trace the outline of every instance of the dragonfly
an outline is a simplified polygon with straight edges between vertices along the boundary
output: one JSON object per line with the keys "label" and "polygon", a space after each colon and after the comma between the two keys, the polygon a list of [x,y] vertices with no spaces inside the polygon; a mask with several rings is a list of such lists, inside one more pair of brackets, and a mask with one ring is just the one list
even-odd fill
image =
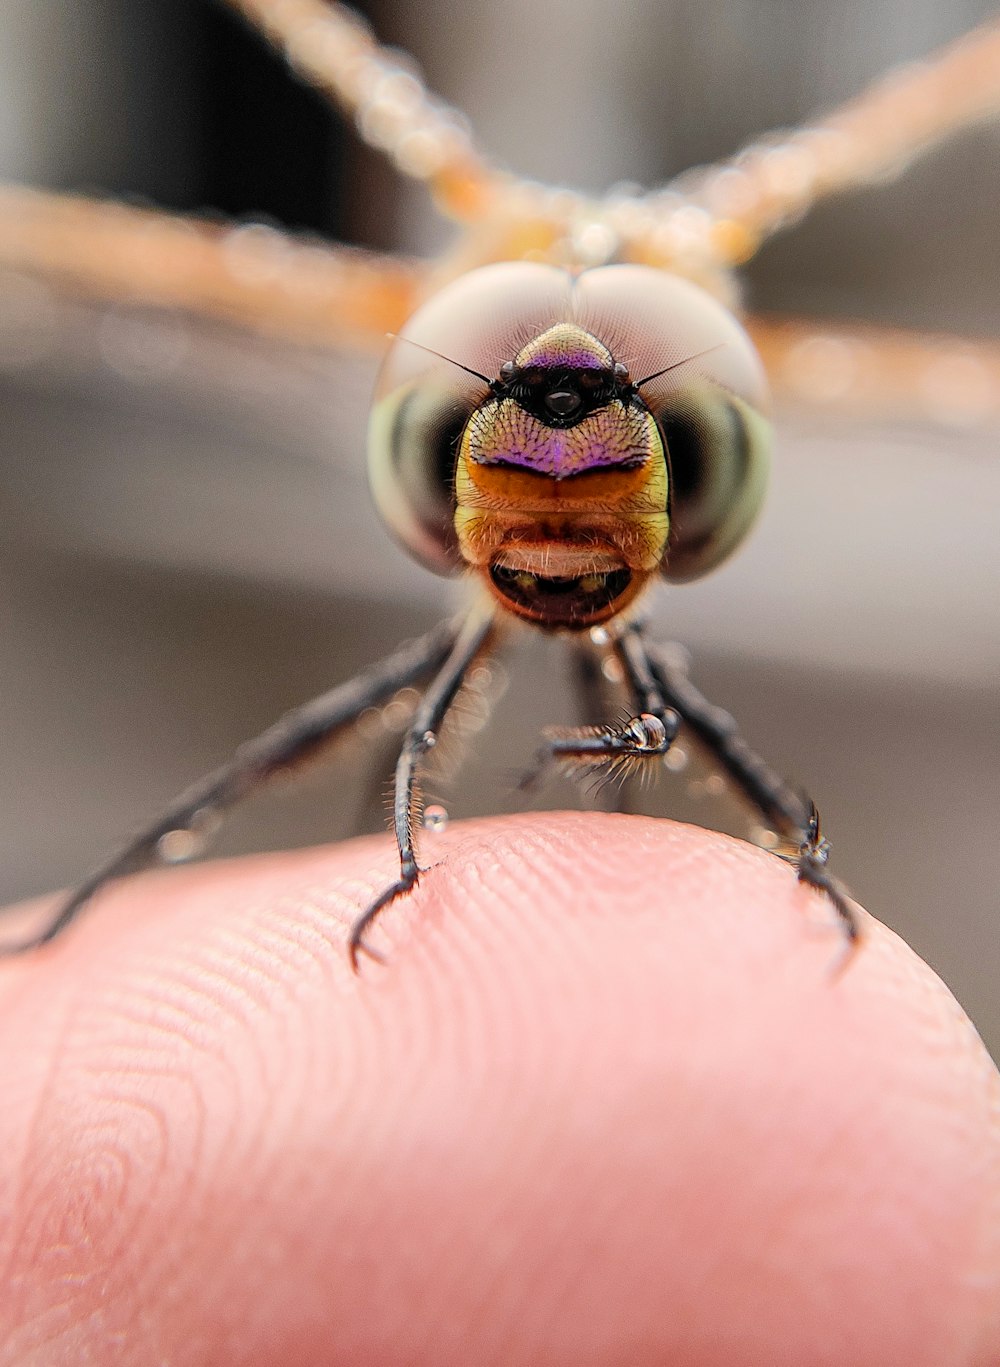
{"label": "dragonfly", "polygon": [[[619,388],[596,405],[648,411],[663,435],[665,414],[642,398],[643,384],[693,369],[720,392],[739,394],[742,381],[710,371],[746,346],[720,311],[738,302],[734,274],[772,234],[793,224],[822,198],[893,173],[951,133],[997,111],[1000,41],[993,27],[974,33],[922,67],[890,78],[814,125],[760,141],[735,157],[652,192],[622,191],[601,199],[527,181],[497,169],[476,149],[459,115],[429,95],[411,67],[380,46],[353,14],[311,0],[256,0],[235,6],[351,117],[365,140],[385,154],[399,173],[424,185],[458,233],[443,258],[430,264],[283,240],[276,271],[274,234],[234,236],[224,229],[116,206],[10,189],[0,201],[0,262],[106,297],[137,294],[152,306],[180,309],[315,345],[378,347],[387,331],[399,337],[383,387],[384,405],[422,364],[437,385],[443,372],[489,389],[473,408],[518,401],[502,388],[505,365],[523,380],[525,350],[549,329],[526,338],[524,317],[514,324],[507,349],[482,360],[461,317],[456,341],[439,320],[490,269],[500,294],[484,311],[494,315],[525,277],[509,264],[527,261],[536,279],[567,272],[585,284],[636,272],[643,281],[679,280],[696,289],[710,321],[678,356],[679,335],[659,339],[659,361],[626,369]],[[397,771],[394,821],[401,875],[358,919],[351,949],[375,952],[364,931],[383,906],[412,887],[420,874],[414,849],[420,769],[467,672],[502,634],[505,618],[524,616],[616,664],[635,704],[619,723],[550,735],[543,758],[600,776],[667,759],[681,723],[694,733],[787,847],[800,877],[825,892],[851,938],[858,927],[845,891],[831,875],[815,808],[750,750],[727,715],[714,708],[648,640],[630,605],[611,592],[622,568],[591,562],[585,574],[540,575],[538,563],[516,563],[509,557],[493,569],[485,598],[464,621],[432,632],[352,683],[294,714],[241,751],[234,764],[190,791],[132,844],[84,883],[31,945],[59,934],[107,881],[162,857],[184,833],[207,824],[275,774],[320,749],[362,712],[412,684],[429,685],[410,723]],[[980,412],[1000,389],[1000,357],[990,348],[950,347],[935,338],[749,320],[749,334],[776,386],[808,398],[833,384],[841,401],[864,410]],[[384,443],[373,481],[384,516],[423,559],[456,557],[454,545],[428,547],[428,524],[413,520],[426,489],[410,487],[399,509],[392,500],[408,477]],[[563,367],[542,399],[589,408],[580,393],[584,367]],[[610,596],[596,614],[554,615],[555,599],[580,594],[585,579],[592,597]],[[665,575],[684,579],[684,545],[668,535]],[[723,530],[753,511],[744,489],[728,503]],[[748,411],[763,403],[751,360],[746,358]],[[676,515],[681,503],[677,477],[662,510]],[[634,355],[634,340],[618,334],[615,349]],[[602,370],[613,377],[618,363],[610,350]],[[456,558],[466,567],[474,554],[467,545]],[[527,311],[532,318],[547,312],[536,300]],[[633,573],[627,591],[644,589]],[[682,441],[674,427],[675,462]]]}

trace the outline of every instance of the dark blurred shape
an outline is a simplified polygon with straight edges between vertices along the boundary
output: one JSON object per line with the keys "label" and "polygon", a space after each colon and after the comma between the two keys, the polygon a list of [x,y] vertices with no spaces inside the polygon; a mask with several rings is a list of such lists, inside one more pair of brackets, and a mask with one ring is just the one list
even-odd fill
{"label": "dark blurred shape", "polygon": [[180,207],[212,206],[231,218],[265,213],[287,227],[312,230],[335,238],[344,235],[340,182],[346,131],[315,92],[289,77],[288,66],[243,23],[221,5],[189,5],[189,51],[196,53],[202,136],[197,154],[199,177],[195,201]]}

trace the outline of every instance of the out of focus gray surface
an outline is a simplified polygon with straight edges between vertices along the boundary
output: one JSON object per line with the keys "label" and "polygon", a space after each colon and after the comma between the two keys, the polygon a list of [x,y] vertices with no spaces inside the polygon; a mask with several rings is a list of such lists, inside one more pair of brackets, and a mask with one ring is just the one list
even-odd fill
{"label": "out of focus gray surface", "polygon": [[[456,592],[409,566],[368,513],[361,454],[371,371],[366,362],[273,348],[125,309],[83,309],[10,282],[0,294],[0,691],[5,721],[0,748],[0,896],[19,897],[77,877],[144,816],[285,708],[328,686],[433,620]],[[950,981],[995,1050],[1000,1050],[995,855],[998,831],[998,434],[994,429],[858,428],[831,414],[782,413],[774,492],[762,526],[743,555],[706,582],[663,595],[657,624],[695,650],[697,681],[739,717],[750,740],[820,801],[842,874],[872,910],[898,928]],[[664,176],[854,90],[895,57],[916,55],[973,23],[986,7],[663,5],[647,4],[614,21],[576,6],[430,7],[382,15],[390,37],[411,37],[439,87],[467,106],[486,143],[517,169],[588,185]],[[997,133],[970,134],[898,184],[844,199],[768,248],[750,275],[760,305],[996,333]],[[109,114],[99,72],[116,30],[115,5],[38,6],[56,39],[21,7],[0,0],[0,65],[14,74],[0,86],[0,170],[65,183],[97,181],[124,158],[119,127],[98,153]],[[509,808],[511,756],[529,757],[540,725],[574,717],[557,652],[542,642],[510,665],[511,685],[492,728],[475,740],[469,776],[448,801],[455,813]],[[379,783],[357,745],[341,756],[354,781],[328,777],[266,801],[235,823],[221,850],[312,841],[377,821]],[[389,179],[358,159],[357,233],[418,242],[431,231],[414,197],[386,198]],[[709,822],[733,819],[671,779],[651,799],[655,807]],[[137,71],[185,56],[136,47]],[[147,108],[140,126],[155,151],[158,119]],[[61,82],[60,99],[38,97],[44,79]]]}

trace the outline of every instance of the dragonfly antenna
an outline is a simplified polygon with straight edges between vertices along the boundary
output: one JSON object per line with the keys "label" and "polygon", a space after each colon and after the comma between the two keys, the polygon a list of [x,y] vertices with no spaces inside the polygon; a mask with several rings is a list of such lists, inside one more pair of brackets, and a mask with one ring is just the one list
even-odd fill
{"label": "dragonfly antenna", "polygon": [[680,367],[726,346],[727,342],[721,342],[673,363],[635,383],[635,389],[640,388],[644,385]]}
{"label": "dragonfly antenna", "polygon": [[391,339],[404,342],[432,355],[462,370],[480,380],[491,388],[494,382],[480,372],[475,370],[448,356],[401,334],[388,333],[387,336]]}

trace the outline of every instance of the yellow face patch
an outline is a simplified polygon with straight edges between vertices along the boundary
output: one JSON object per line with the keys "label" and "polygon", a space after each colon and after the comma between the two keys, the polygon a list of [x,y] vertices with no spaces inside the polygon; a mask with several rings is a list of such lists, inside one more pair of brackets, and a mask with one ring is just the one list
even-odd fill
{"label": "yellow face patch", "polygon": [[516,466],[483,463],[471,458],[472,426],[466,431],[457,460],[455,528],[463,560],[486,572],[491,587],[517,614],[543,625],[580,628],[608,618],[632,600],[661,566],[669,534],[667,468],[662,442],[652,418],[639,410],[640,429],[648,439],[642,464],[593,469],[572,477],[558,478]]}

